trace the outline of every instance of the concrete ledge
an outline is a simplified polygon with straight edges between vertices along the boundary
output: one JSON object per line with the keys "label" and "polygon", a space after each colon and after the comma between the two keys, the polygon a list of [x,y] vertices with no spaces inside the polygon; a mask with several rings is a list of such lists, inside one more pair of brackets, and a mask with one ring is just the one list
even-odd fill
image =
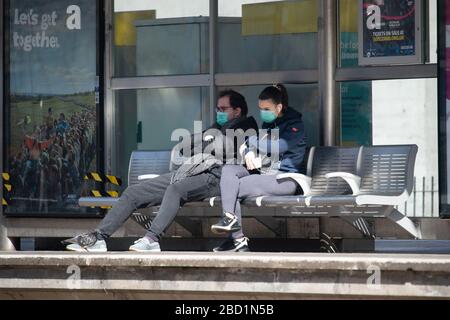
{"label": "concrete ledge", "polygon": [[23,297],[40,298],[127,298],[210,299],[310,298],[450,298],[450,255],[385,255],[341,254],[337,255],[323,254],[263,254],[259,253],[231,254],[166,252],[159,254],[115,253],[99,254],[53,253],[0,253],[0,298],[14,299]]}
{"label": "concrete ledge", "polygon": [[[97,219],[73,219],[39,218],[3,218],[3,227],[5,236],[10,238],[33,237],[49,238],[53,237],[68,238],[95,228],[101,220]],[[320,235],[318,218],[289,218],[287,222],[287,238],[318,239]],[[450,240],[450,220],[442,220],[438,218],[413,218],[422,228],[423,239],[430,240]],[[347,238],[351,239],[362,238],[361,234],[340,218],[323,218],[323,231],[337,238]],[[379,239],[410,239],[409,235],[389,220],[381,218],[374,220],[373,225],[374,231]],[[274,237],[274,234],[260,223],[253,219],[247,219],[244,214],[243,224],[247,234],[252,238],[265,238]],[[140,237],[145,233],[144,229],[135,222],[130,219],[112,237]],[[175,236],[190,237],[190,233],[175,222],[166,232],[167,237]],[[215,237],[210,230],[211,224],[216,223],[218,219],[202,218],[203,237]]]}

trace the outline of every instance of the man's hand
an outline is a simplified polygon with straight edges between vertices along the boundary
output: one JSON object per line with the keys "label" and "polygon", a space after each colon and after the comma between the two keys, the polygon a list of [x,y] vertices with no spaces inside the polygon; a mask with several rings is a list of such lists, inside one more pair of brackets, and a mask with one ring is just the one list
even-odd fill
{"label": "man's hand", "polygon": [[204,138],[205,143],[206,142],[209,142],[213,140],[214,140],[214,136],[210,135],[206,135]]}

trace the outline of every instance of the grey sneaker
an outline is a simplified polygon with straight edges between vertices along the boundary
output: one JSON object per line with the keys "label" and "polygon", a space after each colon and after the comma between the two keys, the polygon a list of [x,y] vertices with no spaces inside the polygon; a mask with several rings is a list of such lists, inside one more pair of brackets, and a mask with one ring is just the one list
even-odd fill
{"label": "grey sneaker", "polygon": [[158,242],[152,242],[147,239],[149,238],[143,237],[134,242],[134,245],[130,246],[129,249],[130,251],[141,252],[161,252],[160,246]]}
{"label": "grey sneaker", "polygon": [[63,241],[63,243],[67,244],[66,249],[70,251],[83,252],[107,252],[107,248],[105,240],[98,240],[95,232],[91,232],[93,233],[88,233],[82,234],[70,239]]}

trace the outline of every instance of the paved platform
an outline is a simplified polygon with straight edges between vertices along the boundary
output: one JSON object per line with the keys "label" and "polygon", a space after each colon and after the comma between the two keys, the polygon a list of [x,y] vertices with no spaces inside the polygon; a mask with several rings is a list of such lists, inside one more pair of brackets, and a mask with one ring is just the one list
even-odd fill
{"label": "paved platform", "polygon": [[61,299],[210,299],[271,299],[284,298],[289,299],[354,298],[358,299],[387,298],[411,298],[450,299],[450,255],[360,254],[239,253],[233,254],[209,253],[169,252],[157,254],[143,254],[124,252],[114,252],[103,254],[86,254],[58,252],[0,253],[0,299],[19,299],[23,298],[40,299],[52,298]]}

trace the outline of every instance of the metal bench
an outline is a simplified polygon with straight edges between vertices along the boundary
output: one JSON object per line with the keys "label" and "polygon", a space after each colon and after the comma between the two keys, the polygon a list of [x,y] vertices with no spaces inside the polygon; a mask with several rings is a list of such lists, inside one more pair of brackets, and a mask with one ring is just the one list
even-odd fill
{"label": "metal bench", "polygon": [[[336,147],[312,147],[308,156],[306,175],[298,174],[283,174],[278,176],[279,179],[295,179],[305,191],[303,195],[275,197],[271,196],[243,199],[244,217],[253,217],[278,235],[287,229],[285,223],[276,220],[276,218],[302,217],[320,217],[324,216],[339,217],[346,221],[368,238],[375,238],[365,218],[370,217],[386,217],[390,219],[417,239],[421,238],[420,229],[409,219],[394,208],[407,200],[412,191],[415,159],[418,149],[416,145],[397,145],[393,146],[378,146],[354,148]],[[171,171],[172,167],[173,151],[135,151],[131,155],[128,180],[130,185],[137,183],[141,180]],[[207,217],[215,217],[220,215],[220,196],[199,202],[187,203],[177,216],[176,221],[196,236],[203,236],[202,227],[198,220]],[[132,218],[145,228],[149,228],[152,217],[157,213],[158,207],[149,207],[133,214]],[[112,198],[87,198],[79,198],[79,206],[97,207],[113,205],[117,200]]]}
{"label": "metal bench", "polygon": [[[382,146],[360,147],[355,168],[356,174],[351,170],[352,166],[348,166],[346,170],[338,170],[334,172],[327,170],[328,163],[320,170],[312,173],[312,182],[323,183],[326,187],[302,196],[274,197],[262,197],[257,202],[260,207],[285,206],[291,206],[293,214],[303,215],[308,214],[320,214],[341,217],[366,236],[371,238],[375,237],[363,217],[387,217],[405,230],[416,239],[421,239],[420,229],[406,216],[399,212],[395,207],[404,203],[412,193],[414,177],[414,166],[418,147],[414,145],[396,145],[394,146]],[[347,192],[337,181],[333,182],[334,179],[339,179],[347,185],[351,192]],[[315,162],[313,154],[309,159]],[[331,156],[329,149],[324,152]]]}

